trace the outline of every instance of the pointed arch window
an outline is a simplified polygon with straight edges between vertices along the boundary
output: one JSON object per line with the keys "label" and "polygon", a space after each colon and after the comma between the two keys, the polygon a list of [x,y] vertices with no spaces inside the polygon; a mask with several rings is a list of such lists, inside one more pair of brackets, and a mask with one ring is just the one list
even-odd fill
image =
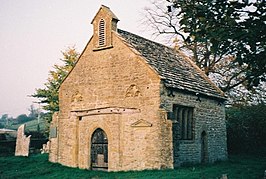
{"label": "pointed arch window", "polygon": [[101,19],[99,23],[99,46],[104,46],[105,44],[105,27],[106,29],[105,25],[106,27],[104,19]]}

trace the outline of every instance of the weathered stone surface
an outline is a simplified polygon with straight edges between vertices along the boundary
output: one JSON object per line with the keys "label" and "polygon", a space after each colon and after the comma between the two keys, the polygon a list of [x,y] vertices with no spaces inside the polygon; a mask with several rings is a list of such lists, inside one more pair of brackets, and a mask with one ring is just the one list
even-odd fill
{"label": "weathered stone surface", "polygon": [[21,125],[18,129],[17,134],[16,145],[15,156],[28,156],[29,154],[30,139],[31,135],[30,134],[27,138],[25,134],[24,135],[25,128],[25,124]]}
{"label": "weathered stone surface", "polygon": [[[224,105],[219,103],[219,101],[212,99],[202,97],[201,102],[197,101],[197,96],[184,93],[180,92],[173,92],[173,96],[168,96],[167,89],[162,86],[161,89],[161,106],[167,111],[171,112],[173,109],[173,104],[177,104],[182,106],[186,106],[193,107],[193,116],[194,124],[193,131],[194,139],[187,141],[181,140],[175,143],[177,151],[177,155],[175,159],[173,159],[177,161],[176,166],[188,163],[200,163],[202,159],[201,156],[201,134],[204,130],[207,135],[207,148],[208,162],[213,162],[219,160],[223,160],[227,159],[226,129]],[[165,138],[169,135],[166,133],[162,133],[162,135],[166,134]]]}
{"label": "weathered stone surface", "polygon": [[[58,162],[67,166],[91,169],[92,165],[91,157],[92,153],[99,155],[99,160],[107,160],[106,155],[108,156],[108,171],[155,169],[173,168],[186,163],[201,163],[204,153],[204,160],[211,162],[218,160],[223,160],[227,158],[225,122],[223,99],[222,94],[207,80],[191,65],[187,62],[179,62],[180,68],[188,69],[194,80],[193,85],[187,90],[168,86],[173,77],[167,71],[178,73],[178,69],[170,70],[171,65],[161,66],[161,73],[151,62],[152,58],[145,55],[125,37],[126,33],[118,35],[114,23],[118,19],[112,20],[113,15],[108,8],[104,7],[98,12],[93,21],[94,33],[74,68],[61,85],[59,91],[59,102],[60,112],[54,114],[50,129],[55,130],[50,133],[50,148],[49,161]],[[178,122],[169,117],[175,105],[187,106],[193,109],[193,140],[179,140],[173,125]],[[108,139],[108,153],[92,150],[92,135],[99,128],[104,131]],[[106,47],[98,46],[98,26],[101,19],[106,19]],[[194,90],[199,89],[201,93],[200,100]],[[166,85],[164,77],[169,77]],[[203,143],[202,134],[206,134]],[[176,74],[182,76],[185,71],[183,69],[181,74]],[[178,78],[173,84],[178,85]],[[161,59],[156,59],[156,64]],[[180,87],[185,88],[187,84]]]}
{"label": "weathered stone surface", "polygon": [[54,162],[58,162],[58,157],[59,159],[58,155],[59,145],[58,139],[59,141],[58,134],[58,113],[54,113],[53,116],[50,126],[50,130],[55,130],[56,135],[51,135],[51,131],[50,133],[49,140],[50,144],[49,153],[49,161]]}

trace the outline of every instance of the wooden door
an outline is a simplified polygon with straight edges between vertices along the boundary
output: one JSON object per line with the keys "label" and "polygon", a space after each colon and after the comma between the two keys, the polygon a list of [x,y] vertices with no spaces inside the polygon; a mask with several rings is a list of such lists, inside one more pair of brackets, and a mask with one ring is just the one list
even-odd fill
{"label": "wooden door", "polygon": [[204,130],[201,134],[201,162],[203,163],[207,163],[208,161],[208,145],[207,138],[207,134]]}

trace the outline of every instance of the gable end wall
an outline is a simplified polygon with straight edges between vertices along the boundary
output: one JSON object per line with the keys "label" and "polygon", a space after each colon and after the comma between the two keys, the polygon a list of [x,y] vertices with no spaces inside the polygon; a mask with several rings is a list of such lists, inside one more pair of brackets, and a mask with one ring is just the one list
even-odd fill
{"label": "gable end wall", "polygon": [[[57,157],[51,156],[49,158],[56,158],[59,163],[69,166],[90,169],[90,142],[91,136],[96,128],[102,128],[106,133],[109,141],[108,164],[108,171],[153,169],[168,168],[173,168],[170,147],[166,150],[167,156],[164,151],[164,142],[161,136],[161,113],[159,112],[160,100],[160,78],[145,62],[142,57],[132,51],[114,32],[112,37],[113,41],[113,48],[95,51],[93,43],[89,43],[75,67],[68,76],[60,87],[59,98],[60,111],[58,117],[58,138],[53,141],[58,141],[57,153]],[[138,112],[126,113],[104,113],[96,115],[84,115],[84,113],[93,113],[92,110],[104,111],[118,108],[127,110],[134,109]],[[51,153],[56,155],[56,152]],[[140,124],[139,126],[133,124]]]}

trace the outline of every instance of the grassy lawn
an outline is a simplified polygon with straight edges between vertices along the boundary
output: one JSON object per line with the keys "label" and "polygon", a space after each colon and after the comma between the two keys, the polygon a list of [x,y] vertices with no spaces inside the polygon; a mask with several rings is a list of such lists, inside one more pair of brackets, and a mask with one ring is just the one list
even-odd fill
{"label": "grassy lawn", "polygon": [[48,162],[48,155],[43,155],[39,154],[37,155],[33,155],[27,158],[10,156],[8,157],[0,157],[0,179],[9,178],[61,178],[82,178],[86,179],[91,178],[97,179],[104,178],[126,179],[143,178],[150,178],[154,179],[161,178],[169,179],[174,178],[183,178],[188,179],[192,178],[199,179],[205,179],[209,178],[213,179],[220,178],[223,174],[227,174],[229,179],[240,179],[244,178],[251,179],[251,178],[262,179],[264,175],[264,171],[266,170],[266,158],[264,157],[233,156],[229,158],[229,160],[225,162],[220,162],[210,165],[200,165],[192,167],[182,167],[178,169],[174,170],[152,170],[133,172],[105,172],[97,171],[81,170],[81,169],[65,167],[61,165]]}

